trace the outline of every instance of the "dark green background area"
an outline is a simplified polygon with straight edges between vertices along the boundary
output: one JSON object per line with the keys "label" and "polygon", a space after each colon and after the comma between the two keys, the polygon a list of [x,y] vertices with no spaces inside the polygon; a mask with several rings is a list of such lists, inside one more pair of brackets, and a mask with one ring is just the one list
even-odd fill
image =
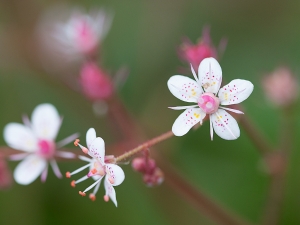
{"label": "dark green background area", "polygon": [[[150,138],[169,130],[180,112],[171,110],[166,107],[186,104],[171,95],[166,84],[168,79],[186,65],[179,60],[176,51],[183,37],[189,37],[194,43],[201,35],[203,26],[210,25],[212,39],[217,45],[223,36],[229,40],[225,53],[220,62],[223,72],[223,78],[227,81],[237,78],[250,80],[255,86],[253,94],[243,104],[245,112],[264,133],[271,143],[275,146],[281,129],[279,124],[280,113],[264,99],[260,84],[262,76],[281,65],[289,66],[296,74],[300,74],[300,2],[292,0],[285,1],[197,0],[88,0],[84,1],[69,1],[69,5],[79,5],[87,8],[104,7],[114,11],[114,19],[111,29],[103,43],[101,55],[104,66],[112,71],[126,65],[130,72],[128,79],[119,94],[130,112]],[[71,188],[67,179],[58,180],[50,169],[46,184],[41,183],[39,179],[27,187],[15,184],[9,189],[0,192],[0,224],[20,224],[25,225],[40,224],[120,224],[124,225],[141,224],[145,225],[162,224],[182,225],[214,224],[195,209],[171,187],[164,183],[160,187],[149,188],[144,185],[140,175],[133,171],[129,165],[123,165],[126,177],[122,185],[116,187],[118,208],[111,202],[105,203],[102,199],[104,188],[100,187],[96,203],[78,195],[78,191],[87,187],[92,181],[90,180],[78,185],[75,189]],[[214,142],[209,139],[209,125],[207,121],[201,128],[182,137],[175,137],[158,146],[157,151],[177,168],[185,178],[212,198],[240,216],[254,223],[261,221],[268,190],[269,178],[265,172],[258,152],[241,127],[241,137],[235,141],[225,141],[215,135]],[[103,137],[108,145],[117,141],[105,118],[94,116],[91,104],[81,95],[65,87],[62,81],[50,79],[45,73],[32,70],[17,52],[11,56],[1,52],[1,35],[9,30],[11,17],[5,8],[0,8],[0,88],[0,103],[1,107],[0,130],[9,122],[21,122],[21,116],[24,112],[30,115],[36,105],[46,102],[53,103],[64,119],[57,141],[73,133],[78,132],[84,137],[88,127],[95,127],[99,136]],[[288,173],[280,224],[299,225],[300,221],[299,207],[300,203],[300,138],[292,147],[292,158]],[[62,162],[58,164],[62,172],[74,170],[84,164],[81,162]],[[53,1],[31,0],[45,10]],[[296,138],[300,135],[300,120],[294,120],[297,127]],[[12,162],[8,164],[12,170],[18,163]],[[0,137],[0,144],[5,145],[4,138]],[[17,54],[18,62],[11,61]]]}

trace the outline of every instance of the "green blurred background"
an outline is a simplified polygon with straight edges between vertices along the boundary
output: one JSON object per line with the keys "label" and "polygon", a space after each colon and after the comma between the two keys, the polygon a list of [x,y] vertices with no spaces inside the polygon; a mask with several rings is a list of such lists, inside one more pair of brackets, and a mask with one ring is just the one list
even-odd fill
{"label": "green blurred background", "polygon": [[[104,7],[114,11],[113,24],[102,46],[101,60],[106,68],[114,70],[126,65],[130,72],[129,77],[119,94],[130,112],[134,116],[149,138],[153,137],[170,129],[180,112],[169,110],[168,106],[183,105],[180,101],[171,95],[166,85],[168,79],[186,65],[178,59],[177,50],[183,37],[188,37],[195,43],[201,35],[203,26],[210,25],[212,39],[216,45],[223,36],[229,40],[225,53],[220,62],[226,82],[238,78],[250,80],[255,86],[254,92],[243,105],[246,113],[263,132],[275,147],[278,141],[280,113],[264,99],[260,84],[262,75],[272,71],[280,65],[289,66],[296,74],[300,74],[300,1],[290,0],[286,1],[194,0],[86,0],[66,2],[71,6],[81,6],[85,8]],[[50,169],[45,185],[39,179],[27,187],[15,184],[9,189],[0,192],[0,224],[103,224],[107,223],[128,225],[137,224],[151,225],[156,224],[216,224],[209,220],[171,187],[164,183],[160,187],[150,188],[145,186],[139,174],[133,171],[129,165],[123,165],[127,177],[121,186],[116,187],[118,206],[102,201],[103,185],[99,189],[97,201],[93,202],[78,195],[78,191],[88,186],[88,182],[82,183],[74,189],[70,187],[68,179],[58,180]],[[97,117],[93,113],[91,104],[82,95],[67,88],[60,79],[52,79],[45,72],[34,70],[23,55],[13,43],[17,42],[22,45],[22,32],[26,32],[42,12],[59,1],[32,0],[28,1],[4,0],[0,3],[0,102],[1,108],[0,129],[10,122],[21,122],[21,116],[24,112],[30,115],[36,105],[46,102],[54,104],[64,119],[57,141],[75,132],[80,132],[83,137],[89,127],[95,127],[99,136],[103,137],[108,145],[117,141],[105,117]],[[253,223],[258,223],[262,218],[270,179],[264,171],[259,154],[242,129],[240,138],[235,141],[225,141],[216,136],[213,142],[209,139],[209,124],[205,123],[202,128],[191,132],[182,137],[175,137],[159,145],[156,149],[163,158],[173,164],[188,181],[225,207]],[[293,145],[280,218],[280,224],[300,224],[300,162],[299,139]],[[62,162],[58,164],[63,172],[73,170],[84,164],[80,162]],[[297,127],[295,136],[299,136],[300,126],[299,120],[294,120]],[[12,170],[18,163],[12,162],[8,164]],[[17,20],[18,14],[12,12],[19,12],[21,20]],[[6,144],[0,137],[1,146]],[[70,80],[75,79],[75,75],[71,74]]]}

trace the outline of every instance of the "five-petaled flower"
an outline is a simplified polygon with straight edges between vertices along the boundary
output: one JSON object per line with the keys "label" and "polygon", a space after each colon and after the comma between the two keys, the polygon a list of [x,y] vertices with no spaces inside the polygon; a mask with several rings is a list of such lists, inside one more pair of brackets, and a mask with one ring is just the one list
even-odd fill
{"label": "five-petaled flower", "polygon": [[41,174],[41,180],[45,182],[48,171],[48,162],[49,162],[56,176],[61,178],[62,176],[54,157],[74,158],[75,154],[68,152],[60,151],[56,151],[56,149],[65,145],[77,138],[79,134],[74,134],[55,144],[54,141],[61,125],[62,120],[54,106],[50,104],[40,104],[33,110],[31,121],[26,117],[23,118],[25,124],[13,123],[7,124],[4,129],[4,139],[11,148],[25,152],[25,153],[13,155],[9,158],[16,160],[24,159],[16,168],[14,172],[14,178],[16,182],[23,185],[27,185],[34,181]]}
{"label": "five-petaled flower", "polygon": [[103,138],[97,137],[94,128],[90,128],[87,132],[86,137],[87,148],[83,146],[78,143],[78,138],[74,143],[75,145],[79,145],[84,153],[89,155],[93,158],[91,159],[83,156],[79,156],[80,159],[88,162],[88,164],[72,172],[73,173],[67,172],[66,177],[70,178],[71,176],[80,172],[86,168],[91,168],[87,175],[84,176],[78,180],[74,180],[71,182],[71,186],[75,187],[76,184],[81,182],[91,177],[96,181],[82,192],[78,191],[80,195],[85,196],[86,192],[94,188],[93,193],[89,194],[90,199],[94,201],[96,198],[96,194],[98,191],[102,178],[105,176],[104,186],[105,190],[104,200],[107,202],[110,198],[117,207],[116,193],[113,186],[117,186],[121,184],[125,178],[125,175],[121,167],[115,164],[109,163],[106,162],[105,151],[105,144]]}
{"label": "five-petaled flower", "polygon": [[210,120],[210,131],[211,139],[213,139],[213,129],[217,135],[224,139],[229,140],[237,139],[240,135],[240,131],[236,121],[226,110],[236,113],[243,114],[241,111],[229,108],[222,107],[219,105],[228,105],[237,104],[247,99],[253,90],[253,84],[247,80],[235,79],[220,89],[220,87],[222,80],[222,71],[220,66],[216,59],[212,58],[206,58],[200,63],[197,76],[192,66],[191,68],[195,81],[187,77],[180,75],[172,76],[168,81],[168,88],[174,96],[183,101],[197,103],[197,105],[173,107],[168,107],[175,110],[186,109],[175,121],[172,128],[173,133],[177,136],[182,136],[188,132],[193,126],[199,122],[201,125],[204,118],[208,113]]}

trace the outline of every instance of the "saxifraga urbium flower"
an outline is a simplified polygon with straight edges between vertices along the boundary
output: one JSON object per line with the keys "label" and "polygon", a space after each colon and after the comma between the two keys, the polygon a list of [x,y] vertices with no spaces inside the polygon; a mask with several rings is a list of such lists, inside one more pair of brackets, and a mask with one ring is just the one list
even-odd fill
{"label": "saxifraga urbium flower", "polygon": [[70,183],[73,188],[77,184],[91,177],[96,181],[83,191],[79,191],[79,195],[85,196],[88,191],[94,188],[93,192],[89,195],[90,199],[94,201],[96,198],[96,193],[98,192],[102,178],[105,177],[104,182],[105,194],[103,199],[107,202],[110,198],[117,207],[116,193],[114,187],[119,185],[125,180],[125,175],[121,167],[115,164],[107,163],[105,159],[105,144],[103,138],[97,137],[94,128],[90,128],[87,132],[86,137],[86,141],[87,147],[80,145],[78,138],[74,143],[75,145],[80,147],[84,153],[92,157],[93,158],[89,158],[84,156],[78,156],[82,160],[89,163],[72,172],[67,172],[65,176],[69,178],[87,168],[89,168],[89,172],[84,176],[78,180],[74,180]]}
{"label": "saxifraga urbium flower", "polygon": [[241,111],[221,106],[219,105],[228,105],[237,104],[247,99],[252,92],[254,87],[252,83],[246,80],[236,79],[231,82],[220,89],[222,78],[222,71],[220,66],[216,59],[212,58],[205,58],[200,64],[198,70],[198,77],[191,65],[191,69],[195,80],[189,78],[181,75],[172,76],[168,81],[168,87],[171,93],[180,100],[187,102],[197,103],[197,105],[173,107],[168,107],[175,110],[185,110],[175,121],[172,128],[173,133],[177,136],[184,136],[192,127],[198,123],[202,124],[202,121],[206,115],[209,115],[210,121],[210,131],[211,139],[213,139],[213,129],[217,135],[226,140],[236,140],[240,135],[240,131],[236,120],[228,113],[225,110],[236,113],[243,114]]}
{"label": "saxifraga urbium flower", "polygon": [[23,153],[10,156],[11,160],[22,160],[14,171],[14,178],[16,182],[23,185],[27,185],[31,183],[40,175],[43,182],[46,180],[48,169],[48,164],[49,162],[55,174],[58,178],[62,177],[61,173],[54,157],[70,158],[74,158],[76,155],[70,152],[58,151],[55,149],[62,147],[77,138],[79,134],[74,134],[55,144],[54,141],[57,135],[62,122],[62,119],[53,105],[49,104],[40,104],[33,110],[31,121],[26,117],[23,118],[25,124],[13,123],[7,124],[4,129],[4,139],[9,147],[25,152]]}

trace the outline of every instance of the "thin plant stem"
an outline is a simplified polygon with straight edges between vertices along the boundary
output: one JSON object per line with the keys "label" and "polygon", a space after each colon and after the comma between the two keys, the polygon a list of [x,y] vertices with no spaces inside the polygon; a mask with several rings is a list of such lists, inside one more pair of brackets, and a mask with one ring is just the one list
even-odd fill
{"label": "thin plant stem", "polygon": [[139,153],[144,150],[161,142],[174,136],[173,132],[172,131],[168,131],[168,132],[162,134],[144,143],[129,151],[117,157],[115,162],[117,163],[125,160]]}

